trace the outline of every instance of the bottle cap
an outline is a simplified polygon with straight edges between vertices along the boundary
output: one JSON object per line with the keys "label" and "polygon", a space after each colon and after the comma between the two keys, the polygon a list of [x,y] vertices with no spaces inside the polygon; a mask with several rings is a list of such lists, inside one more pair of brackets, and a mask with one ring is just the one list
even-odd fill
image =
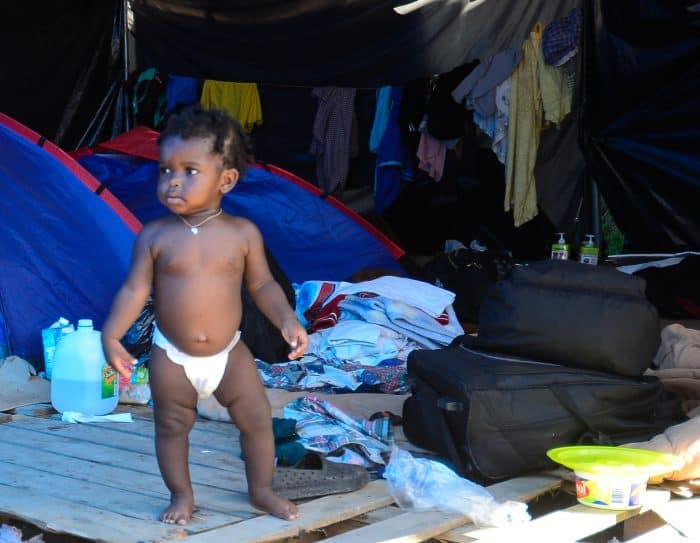
{"label": "bottle cap", "polygon": [[558,233],[559,238],[558,241],[559,244],[565,244],[565,242],[564,233],[560,232],[561,233]]}
{"label": "bottle cap", "polygon": [[78,322],[78,328],[88,328],[92,329],[93,327],[93,323],[92,319],[79,319]]}
{"label": "bottle cap", "polygon": [[585,242],[584,245],[589,246],[594,246],[594,235],[592,234],[586,234],[585,237],[588,238]]}

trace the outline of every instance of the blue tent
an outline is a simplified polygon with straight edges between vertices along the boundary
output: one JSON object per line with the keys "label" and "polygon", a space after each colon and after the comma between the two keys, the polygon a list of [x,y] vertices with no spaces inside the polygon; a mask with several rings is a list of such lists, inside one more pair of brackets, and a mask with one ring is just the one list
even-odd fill
{"label": "blue tent", "polygon": [[74,322],[79,318],[92,318],[99,328],[109,309],[113,297],[124,278],[128,267],[135,235],[142,225],[108,190],[100,190],[101,184],[59,148],[11,118],[0,113],[0,215],[4,221],[0,243],[0,349],[36,362],[42,358],[41,330],[63,315]]}
{"label": "blue tent", "polygon": [[[325,197],[317,187],[277,167],[256,165],[250,168],[234,189],[223,200],[222,206],[228,213],[249,218],[260,228],[267,246],[291,281],[298,282],[309,280],[347,280],[356,272],[372,268],[389,269],[398,274],[406,274],[397,260],[404,252],[369,223],[333,197]],[[167,214],[168,210],[159,203],[156,196],[157,170],[157,132],[141,127],[100,145],[101,148],[119,152],[90,154],[83,151],[75,154],[79,162],[107,187],[140,221],[145,222]]]}

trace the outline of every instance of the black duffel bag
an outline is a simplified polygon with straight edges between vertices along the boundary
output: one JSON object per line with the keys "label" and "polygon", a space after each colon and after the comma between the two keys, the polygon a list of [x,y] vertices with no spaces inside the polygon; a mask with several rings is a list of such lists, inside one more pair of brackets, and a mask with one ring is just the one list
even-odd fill
{"label": "black duffel bag", "polygon": [[509,279],[497,282],[487,289],[479,311],[479,337],[464,336],[463,342],[483,350],[513,354],[547,362],[638,377],[649,367],[660,344],[660,328],[657,310],[646,298],[644,280],[609,268],[592,266],[570,261],[547,260],[514,267]]}
{"label": "black duffel bag", "polygon": [[481,352],[460,344],[457,340],[449,347],[436,350],[414,350],[408,357],[408,377],[413,392],[403,405],[403,429],[408,440],[415,445],[434,451],[451,460],[462,475],[482,484],[488,484],[532,471],[556,467],[546,454],[550,448],[579,444],[617,445],[648,440],[668,427],[686,420],[679,397],[664,390],[660,381],[651,375],[635,378],[534,361],[512,356]]}

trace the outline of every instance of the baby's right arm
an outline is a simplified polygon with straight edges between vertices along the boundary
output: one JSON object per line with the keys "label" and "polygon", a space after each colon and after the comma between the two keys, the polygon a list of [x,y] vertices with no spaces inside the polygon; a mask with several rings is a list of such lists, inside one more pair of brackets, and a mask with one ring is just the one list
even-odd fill
{"label": "baby's right arm", "polygon": [[107,362],[125,378],[130,378],[135,360],[122,345],[120,341],[141,312],[151,292],[153,278],[154,260],[151,250],[152,228],[146,226],[137,237],[135,242],[130,270],[124,283],[114,298],[110,312],[103,326],[102,337],[102,344]]}

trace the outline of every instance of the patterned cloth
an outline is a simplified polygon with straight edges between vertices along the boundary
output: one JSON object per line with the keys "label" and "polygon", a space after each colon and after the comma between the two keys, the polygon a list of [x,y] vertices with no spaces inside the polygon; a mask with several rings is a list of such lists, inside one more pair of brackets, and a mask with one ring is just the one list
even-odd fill
{"label": "patterned cloth", "polygon": [[404,360],[396,359],[386,359],[376,366],[364,366],[357,364],[332,364],[312,356],[308,356],[299,361],[271,364],[256,359],[259,374],[265,387],[296,391],[310,391],[328,393],[363,392],[377,392],[391,394],[404,394],[410,390],[406,380],[406,364]]}
{"label": "patterned cloth", "polygon": [[324,454],[341,453],[343,448],[350,447],[356,452],[360,452],[366,458],[367,464],[386,464],[382,454],[389,453],[394,442],[390,418],[380,418],[373,421],[362,419],[355,419],[333,405],[314,396],[305,396],[291,402],[284,408],[284,417],[297,419],[296,430],[302,444],[306,449]]}
{"label": "patterned cloth", "polygon": [[571,12],[568,16],[550,23],[543,32],[542,39],[542,51],[546,63],[555,66],[559,66],[568,60],[577,51],[580,33],[582,28],[583,13],[581,8],[577,8]]}
{"label": "patterned cloth", "polygon": [[356,88],[319,87],[313,89],[312,95],[318,99],[318,108],[314,121],[312,130],[313,136],[309,152],[317,157],[317,178],[319,187],[329,194],[333,193],[336,189],[344,187],[349,170],[350,158],[357,155],[357,147],[356,120],[354,104]]}

